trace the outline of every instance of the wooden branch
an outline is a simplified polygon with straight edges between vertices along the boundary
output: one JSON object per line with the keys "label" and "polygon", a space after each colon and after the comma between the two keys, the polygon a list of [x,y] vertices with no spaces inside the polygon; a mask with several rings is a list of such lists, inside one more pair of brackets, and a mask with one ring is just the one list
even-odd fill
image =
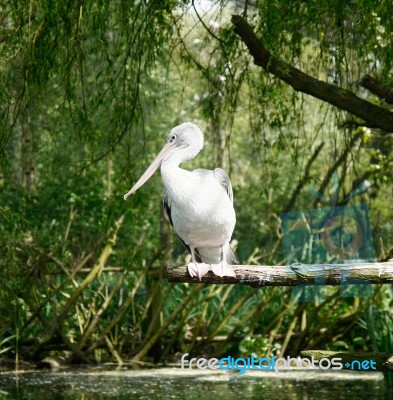
{"label": "wooden branch", "polygon": [[272,55],[264,46],[245,19],[238,15],[232,15],[232,22],[235,32],[241,39],[247,47],[250,53],[254,58],[255,64],[263,68],[277,77],[290,85],[296,90],[313,96],[348,112],[360,118],[365,121],[364,126],[380,129],[388,133],[393,131],[393,113],[366,100],[359,97],[350,91],[317,79],[282,61],[278,58]]}
{"label": "wooden branch", "polygon": [[[232,266],[236,274],[236,277],[219,277],[210,272],[201,279],[202,283],[219,284],[240,284],[254,287],[277,286],[292,286],[309,284],[316,285],[380,284],[387,283],[393,283],[393,261],[388,262],[374,263],[340,264],[329,264],[311,265],[298,263],[286,266],[268,266],[238,265]],[[200,283],[197,277],[192,278],[189,274],[186,266],[178,267],[166,267],[166,274],[169,282],[177,282]]]}
{"label": "wooden branch", "polygon": [[376,95],[385,101],[390,104],[393,104],[393,90],[384,85],[380,84],[377,80],[371,77],[371,76],[367,74],[362,77],[362,78],[360,82],[360,85]]}
{"label": "wooden branch", "polygon": [[[375,362],[375,371],[393,371],[393,354],[378,352],[346,352],[315,350],[307,350],[300,353],[302,357],[310,359],[314,358],[314,360],[320,360],[324,358],[330,360],[333,358],[341,358],[341,362],[343,365],[343,369],[352,369],[356,370],[358,368],[359,364],[355,362],[353,365],[353,361],[356,360],[362,363],[362,361],[371,360]],[[351,365],[349,366],[344,365],[348,362]]]}

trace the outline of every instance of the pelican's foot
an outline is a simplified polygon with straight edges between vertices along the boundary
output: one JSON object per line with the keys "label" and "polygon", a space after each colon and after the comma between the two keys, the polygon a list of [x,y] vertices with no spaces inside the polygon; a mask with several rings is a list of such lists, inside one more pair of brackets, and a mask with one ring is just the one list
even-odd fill
{"label": "pelican's foot", "polygon": [[192,278],[196,276],[200,279],[199,280],[211,270],[211,266],[205,263],[196,263],[192,262],[188,264],[187,268],[189,273]]}
{"label": "pelican's foot", "polygon": [[235,277],[236,277],[236,275],[234,271],[227,261],[223,260],[218,264],[213,264],[211,265],[211,269],[215,275],[222,277],[224,276]]}

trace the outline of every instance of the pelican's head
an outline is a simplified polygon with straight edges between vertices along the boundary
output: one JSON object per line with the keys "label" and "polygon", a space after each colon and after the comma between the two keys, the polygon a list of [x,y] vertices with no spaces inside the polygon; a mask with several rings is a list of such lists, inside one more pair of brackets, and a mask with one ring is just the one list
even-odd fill
{"label": "pelican's head", "polygon": [[203,133],[198,126],[194,123],[190,122],[186,122],[172,129],[168,135],[166,147],[167,145],[174,146],[174,150],[176,151],[172,151],[164,157],[162,161],[166,160],[173,159],[180,162],[192,159],[196,156],[203,147],[204,139]]}
{"label": "pelican's head", "polygon": [[146,182],[154,173],[159,167],[163,161],[172,161],[178,164],[183,161],[193,159],[203,147],[203,143],[204,139],[203,134],[199,127],[194,123],[190,122],[186,122],[172,129],[169,134],[166,143],[160,152],[145,172],[129,192],[124,195],[125,200]]}

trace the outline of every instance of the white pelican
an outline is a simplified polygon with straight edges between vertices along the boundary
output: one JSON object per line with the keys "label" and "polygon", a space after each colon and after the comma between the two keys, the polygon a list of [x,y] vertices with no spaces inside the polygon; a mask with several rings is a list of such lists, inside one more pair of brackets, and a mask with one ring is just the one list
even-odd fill
{"label": "white pelican", "polygon": [[192,172],[179,167],[180,163],[194,158],[203,147],[204,138],[202,132],[196,124],[188,122],[171,129],[166,144],[145,172],[128,193],[123,196],[125,200],[145,183],[161,165],[161,174],[165,189],[163,199],[164,209],[176,233],[192,254],[192,262],[188,264],[188,272],[192,277],[196,276],[200,279],[211,270],[216,276],[236,276],[229,263],[236,262],[236,258],[229,245],[236,221],[235,213],[233,205],[233,195],[231,183],[228,176],[224,170],[219,168],[213,170],[197,169]]}

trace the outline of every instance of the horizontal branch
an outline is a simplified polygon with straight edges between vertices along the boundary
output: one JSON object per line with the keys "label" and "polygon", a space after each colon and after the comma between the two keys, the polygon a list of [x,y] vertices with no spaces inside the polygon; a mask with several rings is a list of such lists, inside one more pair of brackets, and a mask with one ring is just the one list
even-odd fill
{"label": "horizontal branch", "polygon": [[[213,284],[240,284],[254,287],[275,286],[294,286],[307,284],[328,285],[373,284],[393,283],[393,261],[377,263],[337,264],[302,264],[298,263],[285,266],[272,266],[238,265],[232,266],[237,277],[219,277],[210,272],[201,279],[201,282]],[[168,282],[179,282],[198,283],[200,282],[198,278],[190,276],[186,266],[178,267],[167,267],[166,271]]]}
{"label": "horizontal branch", "polygon": [[[343,365],[343,369],[359,370],[363,362],[363,371],[365,366],[369,371],[375,369],[377,371],[393,371],[393,354],[378,352],[355,352],[314,350],[301,351],[301,356],[305,358],[317,360],[326,359],[340,358]],[[372,368],[367,361],[373,361]]]}
{"label": "horizontal branch", "polygon": [[268,72],[292,86],[295,90],[308,94],[335,106],[356,116],[365,121],[364,125],[373,128],[378,128],[389,133],[393,131],[393,113],[366,100],[359,97],[350,91],[317,79],[286,63],[271,54],[264,46],[245,19],[238,15],[232,15],[232,22],[235,31],[247,47],[254,60],[255,64],[262,67]]}

